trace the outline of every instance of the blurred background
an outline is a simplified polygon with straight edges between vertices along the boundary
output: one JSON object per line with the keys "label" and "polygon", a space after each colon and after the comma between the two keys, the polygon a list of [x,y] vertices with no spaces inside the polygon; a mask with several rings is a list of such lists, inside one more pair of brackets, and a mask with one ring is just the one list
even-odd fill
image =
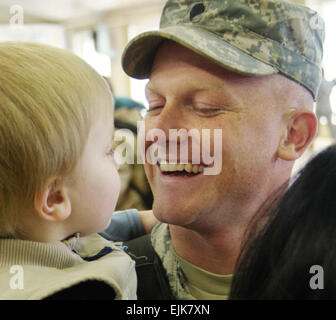
{"label": "blurred background", "polygon": [[[85,60],[103,76],[108,79],[115,96],[119,97],[117,108],[117,122],[117,126],[130,128],[136,135],[136,122],[139,118],[139,114],[144,113],[146,108],[144,89],[147,80],[137,80],[127,77],[121,69],[121,54],[128,41],[141,32],[153,29],[158,29],[161,10],[167,0],[0,0],[0,41],[17,40],[39,42],[63,48],[71,51]],[[295,168],[298,168],[315,153],[326,146],[336,142],[336,79],[336,45],[334,33],[336,29],[336,0],[290,0],[306,5],[319,12],[326,22],[326,34],[324,60],[324,79],[316,106],[319,119],[319,128],[318,137]],[[151,206],[151,196],[147,186],[141,181],[145,179],[142,172],[134,179],[134,168],[124,176],[124,192],[128,193],[132,184],[132,190],[137,194],[132,201],[129,195],[124,196],[128,199],[125,204],[119,203],[119,209],[134,207],[145,209]],[[316,21],[316,26],[319,27],[320,21]]]}

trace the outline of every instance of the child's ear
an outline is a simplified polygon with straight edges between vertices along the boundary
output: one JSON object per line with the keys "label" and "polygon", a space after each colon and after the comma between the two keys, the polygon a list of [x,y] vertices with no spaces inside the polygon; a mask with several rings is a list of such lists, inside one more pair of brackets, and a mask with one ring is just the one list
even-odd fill
{"label": "child's ear", "polygon": [[306,110],[299,110],[291,114],[288,123],[286,130],[280,141],[278,149],[278,157],[284,160],[290,161],[294,161],[300,157],[309,145],[315,136],[317,128],[317,119],[314,113],[310,111]]}
{"label": "child's ear", "polygon": [[49,180],[46,184],[41,194],[35,196],[34,202],[35,208],[41,218],[51,222],[58,222],[66,220],[70,216],[71,212],[71,202],[67,191],[65,187],[64,187],[60,178],[55,178]]}

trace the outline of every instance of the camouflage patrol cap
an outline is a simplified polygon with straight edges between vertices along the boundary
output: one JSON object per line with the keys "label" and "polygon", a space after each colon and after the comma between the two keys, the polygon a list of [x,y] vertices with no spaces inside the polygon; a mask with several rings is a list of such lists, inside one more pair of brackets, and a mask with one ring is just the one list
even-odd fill
{"label": "camouflage patrol cap", "polygon": [[125,72],[132,77],[140,79],[148,78],[157,49],[164,40],[172,40],[203,56],[227,69],[248,75],[256,76],[271,75],[279,72],[303,85],[316,97],[322,77],[321,62],[323,53],[324,25],[322,18],[314,11],[301,5],[279,0],[170,0],[166,3],[161,16],[160,29],[143,33],[134,38],[125,48],[122,59],[122,64]]}

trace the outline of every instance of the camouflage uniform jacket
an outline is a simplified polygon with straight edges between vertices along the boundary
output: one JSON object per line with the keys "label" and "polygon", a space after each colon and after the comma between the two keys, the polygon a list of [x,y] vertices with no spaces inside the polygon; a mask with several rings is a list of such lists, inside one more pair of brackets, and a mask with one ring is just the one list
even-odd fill
{"label": "camouflage uniform jacket", "polygon": [[173,251],[169,229],[168,224],[160,223],[155,226],[152,232],[151,237],[152,244],[156,252],[160,258],[167,275],[167,276],[172,293],[178,300],[196,300],[190,293],[187,286],[187,280],[183,272]]}

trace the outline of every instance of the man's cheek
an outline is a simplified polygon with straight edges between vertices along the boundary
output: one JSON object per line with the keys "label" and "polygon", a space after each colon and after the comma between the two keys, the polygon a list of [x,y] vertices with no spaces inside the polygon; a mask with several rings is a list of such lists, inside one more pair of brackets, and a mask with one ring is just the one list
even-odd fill
{"label": "man's cheek", "polygon": [[[214,129],[212,133],[206,130],[202,130],[202,160],[204,164],[209,166],[204,168],[204,175],[216,175],[220,174],[222,169],[223,155],[223,136],[222,129]],[[211,133],[213,136],[211,139]]]}

